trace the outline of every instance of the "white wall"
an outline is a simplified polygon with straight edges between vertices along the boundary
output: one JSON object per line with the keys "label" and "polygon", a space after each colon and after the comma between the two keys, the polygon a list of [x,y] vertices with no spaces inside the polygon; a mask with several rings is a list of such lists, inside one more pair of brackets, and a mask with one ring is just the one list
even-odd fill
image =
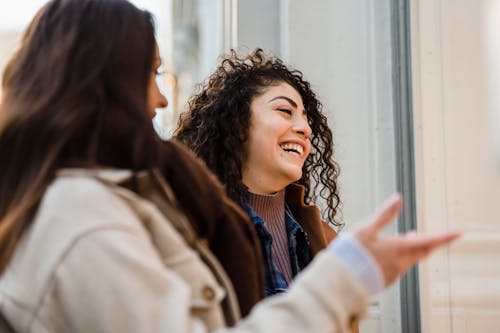
{"label": "white wall", "polygon": [[488,94],[490,82],[487,74],[491,69],[485,61],[488,49],[485,28],[485,15],[488,11],[488,0],[422,0],[412,2],[414,99],[415,105],[415,132],[419,229],[426,232],[449,230],[460,230],[466,233],[463,239],[446,251],[442,251],[420,266],[423,332],[497,332],[500,321],[500,229],[498,208],[500,197],[500,168],[494,164],[494,151],[490,124],[492,120]]}
{"label": "white wall", "polygon": [[280,8],[280,1],[274,0],[242,0],[237,1],[238,25],[238,46],[252,50],[256,47],[260,47],[271,53],[279,56],[281,49],[280,33],[281,29]]}

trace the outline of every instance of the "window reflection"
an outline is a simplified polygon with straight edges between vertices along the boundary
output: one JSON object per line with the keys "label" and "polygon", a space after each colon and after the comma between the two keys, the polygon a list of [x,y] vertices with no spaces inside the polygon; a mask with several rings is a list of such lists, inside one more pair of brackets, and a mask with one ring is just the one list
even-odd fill
{"label": "window reflection", "polygon": [[184,109],[189,98],[192,94],[196,84],[201,82],[215,67],[218,56],[222,49],[222,33],[221,29],[222,9],[222,0],[213,1],[193,0],[171,0],[171,26],[172,36],[170,41],[161,41],[170,46],[170,50],[165,50],[165,62],[167,66],[167,73],[162,79],[162,84],[170,93],[169,97],[170,107],[166,112],[160,113],[156,120],[157,124],[162,130],[162,136],[166,138],[171,135],[180,114]]}

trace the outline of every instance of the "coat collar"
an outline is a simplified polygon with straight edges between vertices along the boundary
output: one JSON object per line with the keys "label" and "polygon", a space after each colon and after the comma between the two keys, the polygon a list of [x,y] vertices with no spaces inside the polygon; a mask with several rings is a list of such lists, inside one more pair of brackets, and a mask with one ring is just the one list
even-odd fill
{"label": "coat collar", "polygon": [[321,215],[318,206],[306,205],[304,201],[305,195],[305,186],[293,183],[286,187],[285,200],[289,206],[294,216],[298,222],[306,232],[311,243],[311,251],[313,256],[326,247],[337,235],[336,231],[321,219]]}
{"label": "coat collar", "polygon": [[91,177],[99,179],[103,181],[108,182],[115,184],[119,184],[131,178],[133,174],[132,170],[122,169],[100,168],[91,169],[79,168],[65,168],[57,171],[56,174],[59,177]]}

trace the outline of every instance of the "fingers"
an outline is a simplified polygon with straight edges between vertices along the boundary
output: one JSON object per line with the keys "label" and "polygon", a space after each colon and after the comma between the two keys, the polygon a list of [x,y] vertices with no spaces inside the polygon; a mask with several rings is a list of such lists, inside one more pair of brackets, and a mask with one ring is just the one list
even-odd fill
{"label": "fingers", "polygon": [[376,234],[394,219],[400,212],[402,208],[402,198],[400,194],[395,194],[387,200],[384,204],[382,209],[376,215],[374,220],[371,224],[370,228],[372,233]]}
{"label": "fingers", "polygon": [[[415,232],[411,232],[403,236],[398,236],[396,243],[393,243],[393,249],[391,252],[397,254],[393,258],[398,264],[396,265],[399,270],[398,275],[402,274],[415,264],[429,255],[433,251],[439,247],[449,243],[461,236],[461,233],[448,233],[432,236],[418,236]],[[386,275],[386,279],[392,277]],[[394,249],[399,247],[399,251]],[[386,244],[387,240],[385,240]],[[395,244],[399,243],[399,245]]]}
{"label": "fingers", "polygon": [[418,236],[413,234],[409,237],[404,237],[404,245],[405,251],[414,252],[419,252],[430,253],[435,249],[439,247],[449,243],[458,238],[463,234],[459,233],[445,233],[440,235],[430,236]]}

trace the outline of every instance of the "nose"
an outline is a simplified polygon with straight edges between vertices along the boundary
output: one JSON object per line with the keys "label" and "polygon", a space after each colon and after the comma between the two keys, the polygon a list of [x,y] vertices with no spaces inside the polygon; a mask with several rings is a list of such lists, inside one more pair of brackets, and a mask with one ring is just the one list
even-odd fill
{"label": "nose", "polygon": [[298,116],[300,117],[296,117],[297,120],[295,121],[294,126],[294,131],[299,134],[303,136],[306,140],[307,139],[311,136],[312,132],[312,130],[310,126],[309,125],[307,118]]}
{"label": "nose", "polygon": [[166,108],[168,105],[168,101],[164,94],[160,91],[158,91],[158,98],[156,108]]}

